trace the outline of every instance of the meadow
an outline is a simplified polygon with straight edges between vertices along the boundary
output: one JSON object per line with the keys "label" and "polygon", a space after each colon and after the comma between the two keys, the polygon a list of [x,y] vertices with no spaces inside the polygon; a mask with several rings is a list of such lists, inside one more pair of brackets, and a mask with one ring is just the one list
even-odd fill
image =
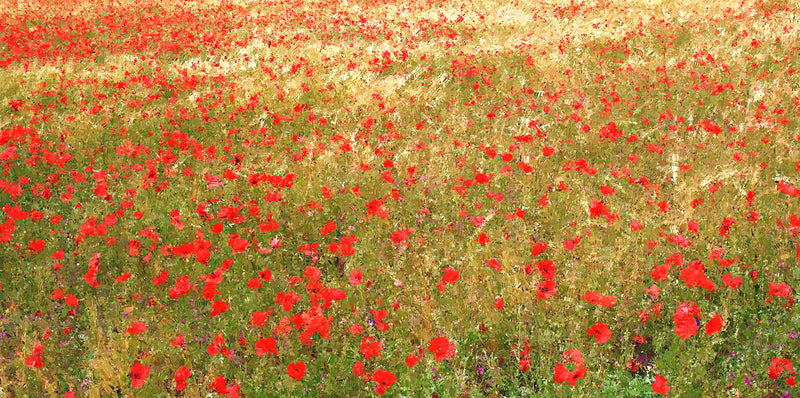
{"label": "meadow", "polygon": [[110,0],[92,1],[0,0],[0,397],[528,397],[653,397],[798,397],[800,313],[795,304],[800,277],[800,101],[798,10],[791,2],[760,0],[723,1],[297,0]]}

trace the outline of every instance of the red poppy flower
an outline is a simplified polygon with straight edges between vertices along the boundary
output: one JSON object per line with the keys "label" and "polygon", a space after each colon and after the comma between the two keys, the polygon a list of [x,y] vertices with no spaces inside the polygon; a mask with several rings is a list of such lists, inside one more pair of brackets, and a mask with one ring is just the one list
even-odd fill
{"label": "red poppy flower", "polygon": [[147,380],[148,376],[150,372],[150,368],[146,365],[142,365],[139,361],[136,361],[130,370],[129,376],[130,376],[132,383],[132,387],[137,388],[142,387]]}
{"label": "red poppy flower", "polygon": [[790,375],[794,374],[793,364],[791,360],[784,358],[772,358],[769,370],[768,375],[770,379],[777,379],[781,373],[785,372],[784,371]]}
{"label": "red poppy flower", "polygon": [[609,210],[607,206],[603,203],[592,198],[589,210],[590,208],[590,217],[593,219],[608,214]]}
{"label": "red poppy flower", "polygon": [[300,296],[295,292],[290,290],[290,291],[286,293],[281,292],[277,292],[275,302],[281,304],[282,308],[287,312],[291,311],[292,307],[296,303],[300,300]]}
{"label": "red poppy flower", "polygon": [[541,280],[537,285],[537,298],[541,300],[549,298],[554,297],[557,291],[556,282],[552,279]]}
{"label": "red poppy flower", "polygon": [[357,361],[357,362],[353,364],[351,368],[353,372],[356,376],[360,376],[364,375],[364,365],[362,361]]}
{"label": "red poppy flower", "polygon": [[187,387],[187,383],[186,380],[192,376],[192,371],[185,366],[182,366],[176,370],[174,377],[176,384],[176,391],[181,391]]}
{"label": "red poppy flower", "polygon": [[41,252],[44,248],[46,243],[42,240],[36,239],[38,240],[31,240],[28,247],[33,253],[37,253]]}
{"label": "red poppy flower", "polygon": [[355,251],[352,245],[358,241],[359,239],[353,235],[344,235],[340,240],[337,247],[337,250],[333,251],[334,252],[338,251],[341,256],[350,256],[355,254]]}
{"label": "red poppy flower", "polygon": [[537,201],[538,206],[543,207],[547,207],[549,204],[548,194],[546,193],[542,195]]}
{"label": "red poppy flower", "polygon": [[587,332],[590,335],[594,336],[598,345],[608,342],[612,334],[610,328],[606,325],[602,323],[598,322],[590,328]]}
{"label": "red poppy flower", "polygon": [[730,230],[735,223],[737,223],[735,219],[729,217],[725,217],[722,223],[719,228],[719,232],[721,237],[728,238],[729,236]]}
{"label": "red poppy flower", "polygon": [[769,288],[768,295],[777,297],[781,297],[790,298],[792,294],[792,289],[788,284],[784,283],[775,284],[774,282],[769,282]]}
{"label": "red poppy flower", "polygon": [[396,376],[390,372],[384,369],[380,369],[373,372],[372,378],[378,385],[374,391],[379,395],[383,395],[389,387],[393,385],[397,380]]}
{"label": "red poppy flower", "polygon": [[132,323],[128,329],[127,327],[126,334],[131,335],[136,335],[144,332],[148,330],[144,322],[140,321]]}
{"label": "red poppy flower", "polygon": [[43,347],[40,343],[36,342],[34,346],[33,350],[30,356],[26,358],[26,365],[29,367],[39,368],[43,367],[43,359],[42,355]]}
{"label": "red poppy flower", "polygon": [[779,181],[777,184],[776,189],[780,192],[787,195],[791,196],[800,197],[800,189],[784,181]]}
{"label": "red poppy flower", "polygon": [[185,339],[183,334],[180,334],[177,336],[170,342],[172,346],[177,347],[184,345]]}
{"label": "red poppy flower", "polygon": [[640,362],[636,359],[629,359],[626,363],[626,369],[631,372],[634,373],[640,372],[639,371],[641,367]]}
{"label": "red poppy flower", "polygon": [[151,279],[151,283],[154,285],[159,285],[164,283],[167,281],[169,273],[166,269],[163,269],[159,275]]}
{"label": "red poppy flower", "polygon": [[420,358],[419,356],[409,355],[405,360],[405,362],[407,366],[409,369],[414,367],[418,362]]}
{"label": "red poppy flower", "polygon": [[595,291],[587,291],[584,296],[584,300],[592,304],[608,308],[612,307],[616,303],[617,299],[612,295],[604,296],[599,293]]}
{"label": "red poppy flower", "polygon": [[384,202],[385,201],[378,199],[366,203],[367,214],[379,217],[385,220],[388,216],[388,212],[383,208]]}
{"label": "red poppy flower", "polygon": [[715,284],[707,277],[704,265],[698,260],[691,262],[688,267],[684,268],[680,273],[679,278],[684,281],[687,287],[701,287],[710,292],[716,288]]}
{"label": "red poppy flower", "polygon": [[319,231],[321,235],[326,236],[331,232],[336,229],[336,225],[334,221],[329,221],[324,224],[324,225]]}
{"label": "red poppy flower", "polygon": [[375,324],[376,329],[383,331],[387,331],[389,327],[383,320],[389,313],[384,309],[380,310],[370,310],[370,313],[373,317]]}
{"label": "red poppy flower", "polygon": [[390,233],[391,240],[395,243],[400,244],[408,240],[411,235],[415,230],[415,228],[404,228]]}
{"label": "red poppy flower", "polygon": [[354,286],[362,285],[364,276],[363,274],[364,273],[359,270],[354,269],[353,271],[352,269],[348,279],[350,284]]}
{"label": "red poppy flower", "polygon": [[227,311],[229,309],[229,305],[227,302],[223,301],[215,301],[212,306],[212,310],[210,314],[210,317],[214,317],[222,313]]}
{"label": "red poppy flower", "polygon": [[360,351],[363,354],[365,359],[369,359],[374,356],[375,357],[380,358],[381,352],[383,348],[383,344],[379,341],[374,341],[373,336],[363,337],[359,352]]}
{"label": "red poppy flower", "polygon": [[239,253],[243,253],[250,244],[248,241],[239,237],[239,234],[230,234],[228,244],[232,249],[232,253],[236,254]]}
{"label": "red poppy flower", "polygon": [[720,315],[717,314],[708,321],[705,326],[705,331],[708,336],[712,335],[720,331],[724,324],[723,318]]}
{"label": "red poppy flower", "polygon": [[655,381],[651,385],[653,392],[657,394],[668,395],[672,388],[667,384],[666,378],[660,375],[655,375]]}
{"label": "red poppy flower", "polygon": [[173,225],[179,230],[182,230],[184,227],[184,223],[182,222],[179,209],[175,209],[170,212],[170,220]]}
{"label": "red poppy flower", "polygon": [[602,195],[606,196],[613,195],[616,191],[613,187],[605,185],[601,185],[600,188]]}
{"label": "red poppy flower", "polygon": [[615,122],[609,122],[607,125],[603,126],[598,134],[601,138],[611,140],[609,141],[614,142],[623,135],[623,131],[619,130]]}
{"label": "red poppy flower", "polygon": [[492,176],[485,173],[476,173],[474,177],[474,178],[477,183],[484,184],[489,183],[490,180]]}
{"label": "red poppy flower", "polygon": [[272,337],[268,337],[257,340],[255,344],[255,351],[256,355],[261,356],[271,353],[277,355],[278,352],[275,339]]}
{"label": "red poppy flower", "polygon": [[578,365],[573,369],[575,370],[571,371],[562,363],[557,364],[554,370],[554,381],[559,384],[563,384],[565,382],[569,383],[571,386],[575,386],[578,380],[582,379],[586,373],[586,368],[582,365]]}
{"label": "red poppy flower", "polygon": [[492,258],[488,260],[487,259],[486,263],[489,267],[498,272],[500,272],[502,268],[502,266],[500,262],[496,259]]}
{"label": "red poppy flower", "polygon": [[555,268],[552,260],[547,259],[536,262],[536,265],[540,273],[545,280],[553,280],[555,276]]}
{"label": "red poppy flower", "polygon": [[435,355],[435,361],[442,361],[453,356],[455,352],[455,345],[450,343],[446,337],[440,336],[432,339],[429,345],[429,351]]}
{"label": "red poppy flower", "polygon": [[742,282],[742,278],[740,277],[734,277],[730,274],[726,274],[721,278],[723,283],[730,288],[735,290],[739,288],[741,286]]}
{"label": "red poppy flower", "polygon": [[533,256],[537,256],[546,250],[549,247],[546,242],[540,241],[534,244],[531,250],[531,255]]}
{"label": "red poppy flower", "polygon": [[77,307],[79,305],[79,301],[75,296],[71,294],[67,294],[65,297],[65,303],[69,306],[73,307]]}
{"label": "red poppy flower", "polygon": [[582,356],[582,352],[577,349],[569,349],[564,352],[563,357],[563,361],[571,363],[575,365],[582,365],[585,363],[585,359]]}
{"label": "red poppy flower", "polygon": [[498,297],[495,301],[494,308],[501,311],[504,306],[504,300],[502,297]]}
{"label": "red poppy flower", "polygon": [[306,365],[303,361],[299,361],[294,363],[290,363],[287,367],[287,374],[292,378],[297,381],[301,380],[305,376],[306,372]]}
{"label": "red poppy flower", "polygon": [[259,289],[262,285],[262,283],[260,279],[256,278],[250,278],[252,279],[248,280],[247,285],[250,289],[255,290]]}
{"label": "red poppy flower", "polygon": [[211,384],[210,387],[218,393],[218,394],[223,395],[227,394],[228,390],[227,386],[227,382],[223,376],[219,374],[218,374],[215,379]]}
{"label": "red poppy flower", "polygon": [[251,316],[251,322],[252,324],[261,328],[265,327],[265,321],[268,319],[272,312],[271,309],[265,312],[259,311],[255,311]]}
{"label": "red poppy flower", "polygon": [[693,302],[683,302],[677,308],[673,318],[675,324],[674,331],[678,336],[684,339],[687,339],[696,334],[699,328],[699,325],[697,319],[700,315],[700,308]]}
{"label": "red poppy flower", "polygon": [[364,329],[362,325],[356,324],[350,326],[349,330],[352,336],[353,335],[357,335],[363,332]]}
{"label": "red poppy flower", "polygon": [[460,272],[456,270],[452,267],[449,267],[444,270],[443,276],[442,274],[441,281],[442,283],[453,284],[459,280],[460,278]]}
{"label": "red poppy flower", "polygon": [[657,285],[653,284],[650,288],[645,289],[644,292],[651,295],[653,297],[659,297],[660,295],[660,289]]}
{"label": "red poppy flower", "polygon": [[221,332],[216,335],[211,344],[207,348],[207,353],[212,357],[220,353],[228,357],[232,357],[232,353],[225,345],[225,340],[224,336]]}
{"label": "red poppy flower", "polygon": [[89,260],[88,269],[86,273],[83,278],[90,286],[95,287],[99,287],[99,283],[97,281],[97,274],[100,270],[99,262],[101,257],[101,253],[97,253]]}

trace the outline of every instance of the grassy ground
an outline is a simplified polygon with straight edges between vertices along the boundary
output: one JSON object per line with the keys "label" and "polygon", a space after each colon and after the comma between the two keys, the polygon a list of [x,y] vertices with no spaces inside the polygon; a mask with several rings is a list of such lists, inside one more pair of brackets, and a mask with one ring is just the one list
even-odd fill
{"label": "grassy ground", "polygon": [[800,180],[797,10],[780,2],[421,2],[294,2],[160,1],[93,2],[5,1],[0,10],[0,261],[0,395],[15,396],[275,396],[646,396],[663,392],[678,396],[780,396],[797,394],[791,364],[798,359],[796,291],[800,277]]}

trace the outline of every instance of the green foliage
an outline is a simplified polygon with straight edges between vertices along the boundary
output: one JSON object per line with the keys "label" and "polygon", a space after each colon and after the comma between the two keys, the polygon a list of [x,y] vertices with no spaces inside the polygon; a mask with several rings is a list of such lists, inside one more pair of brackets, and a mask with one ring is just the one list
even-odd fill
{"label": "green foliage", "polygon": [[[590,2],[528,5],[498,1],[391,4],[205,1],[177,6],[155,1],[19,6],[0,13],[7,31],[0,44],[0,167],[0,396],[192,396],[218,395],[273,396],[569,396],[643,397],[656,395],[661,375],[675,396],[779,396],[795,392],[791,371],[774,369],[776,358],[797,362],[798,215],[797,90],[794,9],[759,1],[736,6]],[[177,391],[176,370],[183,365],[193,372],[184,391]],[[141,387],[134,386],[133,364],[150,369]],[[296,381],[287,365],[304,362],[306,373]],[[381,369],[397,378],[380,391]],[[595,325],[608,326],[610,337],[592,333]],[[559,365],[578,376],[560,381]],[[274,338],[276,355],[263,347],[267,338]]]}

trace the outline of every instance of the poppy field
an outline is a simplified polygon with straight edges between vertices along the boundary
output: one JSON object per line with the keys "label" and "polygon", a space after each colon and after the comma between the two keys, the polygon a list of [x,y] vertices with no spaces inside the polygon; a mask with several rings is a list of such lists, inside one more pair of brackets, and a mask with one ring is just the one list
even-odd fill
{"label": "poppy field", "polygon": [[791,2],[760,0],[721,1],[305,0],[118,0],[86,1],[1,0],[0,27],[0,397],[482,397],[575,396],[800,397],[800,313],[797,308],[800,263],[800,15]]}

